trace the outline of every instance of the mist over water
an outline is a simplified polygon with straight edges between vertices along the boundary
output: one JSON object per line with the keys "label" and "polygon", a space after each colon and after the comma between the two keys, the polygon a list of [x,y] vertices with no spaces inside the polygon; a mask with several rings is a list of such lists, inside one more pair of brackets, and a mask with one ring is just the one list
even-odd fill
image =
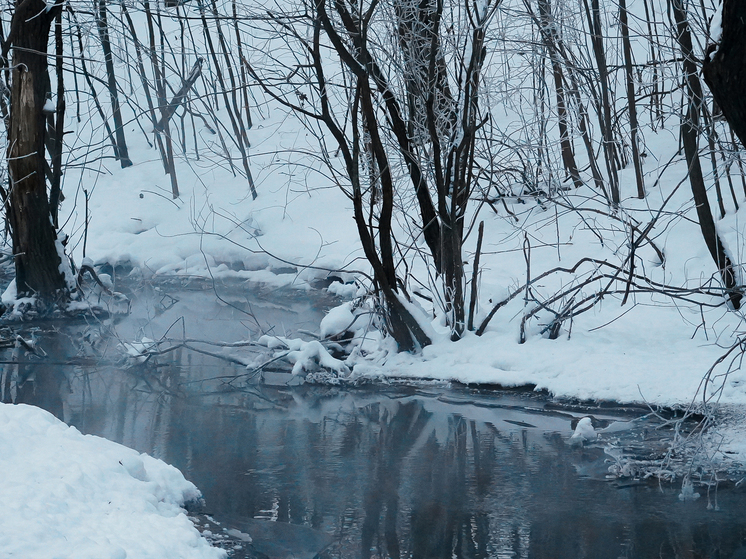
{"label": "mist over water", "polygon": [[[746,492],[741,488],[696,488],[702,495],[697,501],[680,502],[681,486],[612,478],[607,474],[615,459],[604,448],[612,443],[630,456],[662,452],[665,435],[656,434],[656,424],[637,413],[592,410],[607,428],[597,443],[571,446],[572,421],[583,413],[560,408],[547,397],[531,393],[507,393],[435,384],[379,384],[362,387],[302,386],[267,386],[257,378],[229,381],[246,369],[182,348],[140,368],[108,363],[67,366],[35,364],[20,371],[34,378],[19,391],[19,400],[42,406],[86,433],[97,434],[150,454],[178,467],[205,495],[205,513],[228,526],[247,526],[255,540],[254,557],[286,557],[294,544],[297,558],[327,543],[319,532],[332,535],[323,558],[384,557],[545,558],[746,557]],[[185,317],[185,333],[228,339],[231,328],[251,329],[258,323],[317,323],[322,307],[301,297],[234,301],[252,309],[256,323],[248,327],[235,319],[239,311],[227,304],[216,304],[213,294],[199,291],[174,293],[176,312]],[[164,295],[154,290],[136,304],[120,330],[167,329],[174,317],[149,311]],[[46,333],[39,339],[47,354],[58,362],[71,357],[72,340],[86,328]],[[287,530],[264,529],[270,523],[281,523]]]}

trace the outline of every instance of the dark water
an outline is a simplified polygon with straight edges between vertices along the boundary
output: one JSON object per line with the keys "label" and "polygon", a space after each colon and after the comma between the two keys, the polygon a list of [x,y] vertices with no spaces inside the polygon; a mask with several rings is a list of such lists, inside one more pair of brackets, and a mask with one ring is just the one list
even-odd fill
{"label": "dark water", "polygon": [[[681,486],[609,478],[608,469],[615,460],[603,450],[610,443],[624,449],[627,456],[655,453],[664,442],[652,423],[636,414],[594,410],[594,415],[610,425],[598,443],[585,446],[568,445],[573,414],[537,394],[492,392],[440,385],[380,385],[357,388],[317,386],[271,386],[200,379],[232,376],[244,370],[221,361],[182,349],[144,367],[78,364],[73,366],[35,364],[20,368],[33,379],[19,391],[19,398],[46,408],[84,432],[100,435],[153,455],[179,467],[205,494],[205,512],[224,525],[243,526],[256,537],[253,556],[312,557],[313,537],[321,532],[331,535],[333,543],[321,557],[504,558],[715,558],[746,557],[746,492],[737,488],[697,489],[703,496],[693,503],[678,500]],[[174,311],[188,317],[188,328],[207,336],[207,323],[216,338],[235,327],[236,308],[223,305],[204,313],[208,293],[181,294]],[[73,332],[44,333],[40,342],[52,359],[79,357],[86,325]],[[321,308],[285,297],[280,303],[266,303],[273,317],[301,312],[311,324]],[[149,328],[156,335],[174,321],[169,308],[156,315],[138,314],[144,306],[122,328]],[[161,296],[157,292],[146,297],[149,306]],[[250,303],[258,322],[259,301]]]}

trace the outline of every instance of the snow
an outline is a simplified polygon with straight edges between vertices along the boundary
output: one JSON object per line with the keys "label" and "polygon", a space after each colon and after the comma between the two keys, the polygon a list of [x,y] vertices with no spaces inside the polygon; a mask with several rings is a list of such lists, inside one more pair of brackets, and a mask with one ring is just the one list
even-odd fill
{"label": "snow", "polygon": [[146,361],[148,356],[148,353],[157,349],[156,342],[146,337],[142,337],[139,342],[123,343],[122,346],[123,353],[135,363],[142,363]]}
{"label": "snow", "polygon": [[200,535],[181,507],[187,501],[200,498],[200,493],[177,469],[149,456],[99,437],[84,435],[63,423],[47,412],[31,406],[0,404],[0,470],[4,478],[0,488],[0,548],[2,557],[22,557],[26,559],[66,558],[93,559],[217,559],[225,556],[224,552],[212,547]]}
{"label": "snow", "polygon": [[314,369],[313,363],[317,362],[320,366],[337,372],[343,374],[347,374],[347,368],[343,362],[331,356],[325,347],[319,342],[314,340],[302,345],[301,350],[288,352],[287,357],[293,365],[292,374],[299,374],[303,371],[309,371]]}
{"label": "snow", "polygon": [[583,417],[578,422],[570,439],[571,444],[582,444],[585,442],[595,440],[598,436],[592,424],[592,421],[590,417]]}
{"label": "snow", "polygon": [[257,341],[258,344],[263,345],[271,349],[286,349],[292,351],[300,351],[304,346],[305,342],[299,339],[289,339],[279,336],[262,335]]}
{"label": "snow", "polygon": [[351,299],[365,294],[364,290],[359,286],[353,283],[349,284],[344,284],[335,280],[333,283],[328,286],[327,290],[331,293],[346,299]]}
{"label": "snow", "polygon": [[55,246],[60,262],[58,269],[65,279],[65,284],[69,290],[74,290],[77,286],[75,276],[71,267],[68,256],[65,254],[64,243],[67,239],[67,235],[63,232],[59,231],[55,240]]}
{"label": "snow", "polygon": [[17,287],[15,279],[13,279],[6,288],[3,293],[0,299],[3,305],[7,307],[15,303],[17,299]]}
{"label": "snow", "polygon": [[[674,406],[689,403],[696,393],[704,373],[723,351],[715,343],[702,340],[692,341],[691,332],[681,326],[681,318],[662,310],[660,316],[644,317],[646,309],[638,309],[617,318],[613,326],[590,331],[625,311],[617,309],[612,313],[599,313],[581,330],[576,327],[570,339],[550,340],[544,337],[529,336],[525,344],[518,344],[515,326],[509,323],[489,330],[480,338],[470,333],[457,343],[450,342],[442,335],[434,344],[423,349],[421,357],[405,354],[389,355],[384,367],[370,367],[371,363],[362,361],[355,366],[353,373],[372,377],[384,373],[406,378],[427,378],[474,383],[500,384],[507,387],[535,384],[537,390],[545,390],[559,397],[593,400],[611,400]],[[734,371],[728,379],[721,399],[722,403],[743,403],[745,398],[746,376],[743,371]]]}
{"label": "snow", "polygon": [[353,327],[356,318],[352,311],[352,303],[348,302],[330,310],[326,316],[322,320],[320,324],[320,337],[325,338],[341,334]]}
{"label": "snow", "polygon": [[691,480],[688,476],[685,476],[682,481],[682,488],[681,492],[678,496],[679,500],[684,502],[691,501],[695,501],[700,498],[700,494],[694,491],[694,486]]}
{"label": "snow", "polygon": [[[244,181],[219,168],[198,168],[176,161],[182,197],[172,202],[156,153],[133,141],[131,168],[121,170],[108,163],[103,173],[81,174],[80,180],[91,184],[89,233],[86,256],[97,265],[129,263],[138,274],[150,279],[166,275],[239,278],[269,287],[290,286],[307,290],[313,280],[343,273],[363,281],[367,272],[347,197],[318,173],[302,172],[286,163],[279,169],[271,155],[252,157],[259,197],[252,202]],[[636,294],[622,307],[620,295],[607,295],[595,308],[566,324],[557,340],[550,340],[541,332],[546,316],[528,322],[526,343],[518,344],[520,320],[528,311],[520,294],[497,312],[481,338],[470,332],[457,343],[449,341],[442,313],[417,296],[412,299],[425,307],[425,313],[407,301],[406,306],[417,311],[434,343],[418,355],[396,354],[389,338],[355,332],[352,355],[344,363],[353,378],[425,378],[517,386],[531,384],[557,397],[683,406],[702,401],[700,386],[704,374],[736,339],[742,326],[742,315],[721,307],[704,308],[652,294]],[[483,212],[485,231],[476,319],[477,326],[494,305],[525,282],[524,233],[530,235],[533,277],[556,266],[570,267],[586,255],[616,263],[626,255],[628,239],[624,226],[613,219],[577,211],[560,212],[557,226],[545,226],[556,214],[536,204],[511,204],[520,221],[518,226],[505,215]],[[687,183],[682,185],[663,209],[654,239],[667,258],[663,266],[650,246],[638,247],[638,267],[655,280],[678,286],[699,286],[715,272],[701,236]],[[624,199],[624,210],[643,224],[657,215],[674,186],[687,176],[684,160],[675,160],[658,180],[658,175],[678,146],[670,127],[657,134],[646,132],[648,199]],[[255,128],[249,131],[253,149],[269,154],[308,146],[297,122],[273,112],[263,120],[257,115]],[[258,343],[290,355],[297,374],[326,361],[334,371],[345,371],[339,360],[327,361],[328,350],[289,334],[284,337],[269,336]],[[733,256],[746,254],[743,208],[737,213],[732,208],[718,226]],[[721,404],[746,405],[746,374],[737,369],[728,375],[719,398]],[[354,315],[348,303],[331,311],[318,330],[322,340],[348,327]],[[71,236],[68,250],[82,262],[81,206],[65,202]],[[533,286],[537,294],[548,297],[570,279],[559,274]],[[329,291],[350,299],[363,293],[358,284],[334,282]],[[562,202],[576,208],[609,209],[580,193],[576,199],[570,194]],[[620,172],[623,192],[632,192],[635,178],[630,168]],[[476,240],[470,237],[465,246],[465,257],[470,261]],[[731,445],[746,457],[746,444],[738,448],[739,435],[734,434]],[[353,329],[368,327],[371,317],[354,322]],[[718,297],[703,297],[706,303],[720,304]],[[428,276],[415,263],[412,273]],[[71,170],[65,180],[76,184]],[[602,245],[591,226],[602,236]]]}
{"label": "snow", "polygon": [[[197,130],[187,129],[186,138],[196,133],[201,143],[199,161],[188,142],[186,157],[180,150],[175,164],[181,196],[174,201],[157,152],[133,123],[126,130],[133,166],[123,170],[111,159],[91,157],[87,171],[79,166],[66,171],[61,221],[71,238],[66,248],[76,262],[133,266],[133,274],[146,279],[168,276],[240,278],[267,287],[291,286],[308,291],[316,280],[337,277],[328,290],[349,300],[364,293],[370,274],[352,217],[351,202],[318,160],[330,156],[298,119],[252,87],[256,105],[249,134],[251,167],[259,198],[252,201],[245,178],[235,176],[216,154],[217,138],[197,122]],[[323,343],[270,335],[259,342],[291,359],[297,373],[322,363],[353,378],[374,377],[426,378],[517,386],[529,384],[558,397],[682,406],[706,401],[700,389],[705,372],[736,341],[743,326],[743,313],[727,311],[719,297],[694,293],[690,296],[708,307],[654,293],[634,293],[623,307],[621,294],[606,294],[591,310],[564,323],[557,340],[549,340],[544,329],[552,316],[542,310],[526,322],[526,343],[519,343],[520,321],[538,306],[519,293],[495,314],[481,338],[469,331],[461,342],[450,342],[441,308],[442,288],[414,254],[424,246],[418,237],[418,248],[402,256],[399,274],[414,279],[406,288],[433,299],[434,305],[418,296],[400,300],[414,313],[434,343],[417,355],[396,354],[391,340],[369,330],[375,309],[369,301],[353,312],[350,302],[331,310],[319,327],[319,340],[341,333],[361,313],[353,325],[352,352],[345,361],[333,359]],[[634,199],[635,175],[631,165],[619,172],[623,203],[613,212],[589,186],[564,192],[556,202],[535,203],[519,183],[505,201],[515,220],[499,204],[467,218],[486,222],[475,321],[478,326],[493,306],[526,283],[525,242],[530,243],[531,277],[557,267],[570,268],[583,257],[624,267],[629,250],[629,227],[618,219],[634,220],[642,230],[649,221],[656,220],[651,238],[665,255],[665,263],[647,243],[636,248],[637,269],[658,283],[697,289],[710,280],[717,286],[714,266],[701,236],[687,182],[687,165],[678,151],[678,119],[674,116],[656,131],[644,128],[646,200]],[[485,80],[506,86],[490,99],[496,128],[507,138],[529,134],[526,115],[516,108],[521,92],[501,71],[507,66],[489,52],[484,64]],[[743,264],[746,248],[742,196],[739,211],[726,199],[727,215],[716,225],[735,261]],[[704,385],[720,404],[746,405],[746,376],[739,368]],[[556,273],[532,285],[532,294],[542,301],[595,272],[599,265],[585,264],[576,275]],[[77,127],[68,147],[74,154],[103,133],[92,121],[78,125],[68,110],[68,126]],[[463,245],[469,281],[477,236],[473,233]],[[87,247],[83,254],[85,188],[89,201]],[[604,284],[594,281],[578,293],[578,297],[596,294]],[[402,240],[411,224],[399,216],[395,233]],[[576,137],[578,164],[583,167],[581,143]],[[132,345],[132,359],[141,358],[141,348]],[[171,36],[176,40],[180,28],[172,21]],[[104,137],[100,153],[111,156]],[[268,39],[264,51],[276,44]],[[730,444],[737,448],[737,433]]]}
{"label": "snow", "polygon": [[5,307],[7,312],[9,312],[11,317],[18,318],[22,317],[21,309],[28,308],[34,308],[36,305],[36,297],[23,297],[19,298],[17,292],[17,286],[14,278],[7,287],[0,297],[0,300]]}
{"label": "snow", "polygon": [[350,373],[344,362],[333,357],[319,341],[315,340],[308,342],[298,339],[289,339],[281,337],[264,335],[260,337],[257,343],[278,351],[275,356],[284,358],[293,364],[292,374],[297,375],[317,369],[317,365],[336,372],[345,376]]}
{"label": "snow", "polygon": [[[397,270],[410,292],[429,297],[400,298],[434,342],[417,354],[397,353],[392,339],[370,330],[376,309],[370,299],[351,302],[364,294],[371,272],[359,243],[349,199],[319,160],[340,164],[329,139],[326,152],[300,121],[252,87],[254,127],[249,130],[251,167],[259,198],[252,201],[245,178],[235,175],[219,155],[218,139],[199,123],[184,136],[200,138],[200,159],[190,144],[177,150],[176,169],[181,196],[174,201],[156,149],[150,147],[133,120],[125,126],[132,167],[119,169],[94,109],[79,125],[71,108],[66,113],[66,156],[74,165],[65,170],[60,220],[70,237],[65,249],[75,261],[93,266],[127,264],[135,277],[153,280],[164,277],[241,278],[250,290],[256,285],[311,290],[316,281],[337,278],[328,291],[346,299],[321,321],[318,340],[305,341],[291,334],[259,337],[257,341],[290,361],[297,375],[321,366],[352,379],[379,378],[434,379],[515,387],[529,385],[561,398],[681,407],[718,404],[734,411],[722,430],[721,448],[746,464],[746,371],[725,361],[707,383],[703,376],[744,331],[744,313],[726,310],[721,297],[702,292],[701,286],[720,284],[696,221],[696,212],[686,180],[688,167],[678,151],[678,119],[672,118],[656,131],[644,128],[646,200],[636,200],[632,165],[620,171],[621,209],[611,210],[592,189],[592,180],[584,174],[588,186],[563,192],[554,201],[535,202],[518,183],[504,200],[514,219],[498,202],[493,209],[473,204],[466,219],[486,222],[475,321],[478,326],[493,307],[526,284],[528,258],[532,278],[557,267],[570,268],[586,256],[624,268],[629,251],[629,221],[644,225],[656,219],[651,238],[665,254],[665,263],[647,243],[636,249],[636,268],[656,282],[695,291],[682,300],[655,293],[633,293],[624,306],[621,293],[607,293],[592,309],[562,324],[558,339],[550,340],[544,330],[553,315],[540,311],[525,323],[526,343],[519,343],[521,323],[539,305],[525,300],[523,290],[496,312],[481,338],[470,331],[459,342],[451,342],[440,302],[442,288],[416,255],[424,248],[420,237],[404,248]],[[197,492],[174,468],[100,439],[82,436],[42,412],[21,406],[1,406],[0,411],[0,470],[6,478],[0,489],[0,550],[15,549],[21,557],[49,557],[44,548],[64,557],[172,557],[220,557],[204,545],[178,507]],[[486,54],[484,80],[507,84],[491,98],[495,130],[505,139],[530,135],[531,107],[516,107],[522,91],[501,69],[519,74],[522,69]],[[742,276],[746,252],[745,197],[738,195],[739,210],[726,198],[727,214],[716,225]],[[532,295],[543,301],[593,274],[599,264],[585,264],[576,274],[554,273],[531,285]],[[352,328],[351,352],[345,360],[333,358],[328,339]],[[121,345],[132,361],[143,360],[154,341],[146,338]],[[463,245],[469,291],[476,240],[474,233]],[[397,238],[405,243],[414,218],[398,216],[393,224]],[[178,43],[179,26],[164,14],[169,38]],[[602,281],[584,286],[577,297],[598,295]],[[15,283],[10,283],[2,298],[5,305],[15,301]],[[710,24],[712,41],[719,37],[719,10]],[[579,167],[585,168],[579,139],[575,137]],[[127,120],[133,117],[131,107],[122,105]],[[396,204],[408,204],[404,193]]]}
{"label": "snow", "polygon": [[710,37],[709,42],[716,47],[707,55],[710,60],[716,55],[722,35],[722,24],[723,2],[721,1],[710,22]]}

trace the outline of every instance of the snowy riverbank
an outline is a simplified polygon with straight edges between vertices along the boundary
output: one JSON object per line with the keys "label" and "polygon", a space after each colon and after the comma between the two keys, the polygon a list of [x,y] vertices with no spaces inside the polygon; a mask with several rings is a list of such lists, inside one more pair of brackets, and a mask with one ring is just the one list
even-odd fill
{"label": "snowy riverbank", "polygon": [[177,469],[149,456],[99,437],[81,434],[77,429],[66,425],[47,412],[33,406],[0,404],[0,519],[0,553],[1,557],[31,559],[61,558],[92,559],[217,559],[225,556],[224,552],[212,547],[200,535],[181,507],[187,501],[201,497],[200,493]]}
{"label": "snowy riverbank", "polygon": [[[469,333],[461,342],[450,342],[438,307],[415,295],[422,321],[435,343],[418,355],[399,354],[364,328],[370,315],[354,324],[364,348],[345,364],[354,376],[424,378],[514,386],[531,384],[558,397],[682,407],[705,401],[739,407],[746,406],[746,373],[728,360],[717,367],[708,382],[703,381],[709,369],[737,341],[743,328],[743,313],[728,310],[720,296],[700,292],[703,285],[717,291],[718,279],[697,224],[691,193],[677,185],[686,175],[685,161],[666,164],[676,149],[675,138],[664,133],[649,139],[651,154],[647,175],[653,184],[646,200],[624,199],[624,216],[642,223],[657,218],[655,245],[666,255],[663,264],[649,246],[637,248],[638,272],[663,285],[690,291],[672,297],[661,292],[633,292],[623,306],[623,293],[607,293],[588,311],[564,323],[557,339],[549,340],[545,329],[553,314],[541,309],[525,325],[526,343],[518,343],[523,317],[537,309],[519,294],[495,314],[481,338]],[[294,287],[303,290],[330,275],[349,283],[333,283],[332,291],[346,298],[362,292],[351,282],[356,278],[365,283],[366,266],[346,196],[320,174],[300,170],[281,185],[273,182],[278,166],[271,153],[291,154],[304,140],[281,132],[299,125],[278,115],[259,122],[250,133],[253,145],[265,152],[253,159],[257,172],[258,199],[247,196],[245,183],[222,169],[199,170],[177,161],[183,195],[173,202],[162,188],[163,177],[152,154],[142,148],[133,167],[98,174],[89,202],[90,217],[86,255],[97,265],[134,267],[134,278],[200,277],[245,279],[246,290]],[[601,201],[589,199],[582,190],[566,193],[556,201],[566,208],[558,212],[530,201],[507,206],[517,217],[483,208],[478,218],[485,220],[485,239],[481,257],[475,321],[478,325],[495,305],[526,283],[526,239],[530,245],[532,278],[558,267],[571,268],[585,257],[622,266],[628,252],[629,233]],[[597,272],[596,264],[588,262],[575,274],[553,273],[532,286],[532,296],[543,301]],[[733,255],[746,253],[740,209],[717,223]],[[77,263],[82,261],[82,217],[80,205],[69,209],[70,251]],[[746,462],[746,447],[738,431],[731,431],[723,445]],[[596,281],[577,293],[578,297],[590,297],[605,285]],[[412,259],[410,273],[422,278],[429,276],[418,261]],[[430,298],[439,294],[414,283],[408,289]],[[465,256],[471,266],[476,240],[467,239]],[[282,330],[284,338],[308,338],[296,332]],[[84,185],[94,178],[83,171],[78,181]],[[623,171],[622,180],[630,180],[631,170]],[[180,317],[164,314],[167,324]],[[265,332],[255,331],[251,337],[257,341]]]}
{"label": "snowy riverbank", "polygon": [[[446,339],[443,287],[417,227],[416,209],[406,180],[398,182],[392,231],[397,241],[396,272],[435,343],[418,356],[393,354],[389,343],[362,329],[360,349],[346,365],[354,374],[422,377],[507,385],[533,384],[557,396],[683,406],[696,399],[746,406],[746,375],[726,360],[707,384],[701,382],[712,365],[737,342],[745,324],[743,312],[727,310],[720,279],[702,235],[687,178],[688,166],[679,145],[680,116],[675,111],[643,130],[645,199],[637,199],[632,164],[618,171],[621,197],[618,207],[612,207],[585,171],[583,186],[571,188],[551,171],[545,176],[523,159],[524,172],[513,175],[520,162],[509,154],[492,170],[484,193],[474,192],[466,217],[464,286],[467,299],[476,284],[475,322],[478,326],[499,302],[512,298],[494,315],[481,338],[471,334],[456,344]],[[174,199],[148,124],[136,110],[126,126],[131,166],[120,169],[95,118],[76,122],[69,113],[70,151],[83,150],[84,161],[65,169],[60,223],[69,240],[66,250],[79,265],[86,258],[104,272],[121,263],[138,278],[155,279],[166,277],[239,278],[269,288],[290,286],[305,290],[331,275],[347,283],[334,283],[335,293],[348,298],[371,289],[371,270],[359,241],[341,157],[332,138],[325,136],[254,84],[250,88],[252,125],[247,133],[254,199],[245,178],[221,158],[220,137],[204,120],[181,119],[183,138],[175,160],[180,196]],[[536,107],[534,95],[523,96],[520,76],[511,74],[499,53],[524,55],[523,32],[534,25],[530,17],[512,25],[515,14],[507,4],[495,28],[507,30],[485,67],[495,133],[525,157],[519,136],[533,131],[526,119]],[[746,249],[742,196],[732,185],[733,195],[722,200],[711,191],[711,207],[722,206],[716,228],[741,277]],[[252,31],[247,61],[268,71],[267,49],[276,48],[275,56],[295,58],[281,36],[260,26]],[[175,45],[183,41],[185,24],[173,11],[163,10],[163,38]],[[485,223],[477,275],[473,271],[478,223]],[[544,131],[559,162],[556,131]],[[194,33],[194,55],[205,50],[200,31]],[[246,3],[246,14],[264,13],[263,4]],[[216,100],[214,117],[228,123],[224,109]],[[137,82],[130,98],[144,104]],[[373,313],[368,312],[352,329],[361,329]],[[252,340],[271,332],[254,328]],[[191,94],[196,104],[200,100],[200,84]],[[293,331],[281,333],[286,338],[301,337]],[[587,165],[578,147],[579,166]],[[103,139],[91,149],[91,137]]]}

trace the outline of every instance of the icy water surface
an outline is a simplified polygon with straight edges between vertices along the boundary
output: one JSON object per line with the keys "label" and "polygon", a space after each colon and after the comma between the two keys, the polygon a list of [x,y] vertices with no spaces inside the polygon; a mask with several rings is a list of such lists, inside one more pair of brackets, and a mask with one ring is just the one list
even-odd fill
{"label": "icy water surface", "polygon": [[[599,442],[583,446],[569,445],[573,421],[585,413],[531,393],[509,393],[441,385],[371,385],[363,387],[281,386],[282,373],[274,373],[271,387],[258,378],[229,380],[246,369],[183,348],[143,366],[92,364],[92,356],[79,357],[83,338],[99,336],[96,325],[40,335],[40,344],[56,364],[78,358],[73,366],[38,363],[21,367],[20,375],[31,379],[19,390],[19,399],[45,407],[82,431],[103,436],[173,463],[204,492],[205,507],[198,521],[214,533],[230,528],[234,557],[312,557],[322,550],[321,558],[413,557],[515,558],[715,558],[746,557],[746,492],[740,488],[697,489],[702,495],[697,501],[680,501],[681,486],[615,479],[607,475],[619,456],[604,450],[610,443],[624,449],[624,458],[652,455],[664,446],[655,424],[639,412],[609,409],[591,411],[605,429]],[[119,326],[124,340],[140,331],[158,338],[180,315],[185,317],[181,336],[218,339],[271,322],[277,327],[313,329],[325,304],[291,296],[239,299],[215,305],[214,294],[204,291],[144,291],[131,316]],[[118,342],[101,338],[95,345],[100,354]],[[244,533],[252,534],[254,544],[240,541]],[[250,306],[253,319],[244,314]]]}

